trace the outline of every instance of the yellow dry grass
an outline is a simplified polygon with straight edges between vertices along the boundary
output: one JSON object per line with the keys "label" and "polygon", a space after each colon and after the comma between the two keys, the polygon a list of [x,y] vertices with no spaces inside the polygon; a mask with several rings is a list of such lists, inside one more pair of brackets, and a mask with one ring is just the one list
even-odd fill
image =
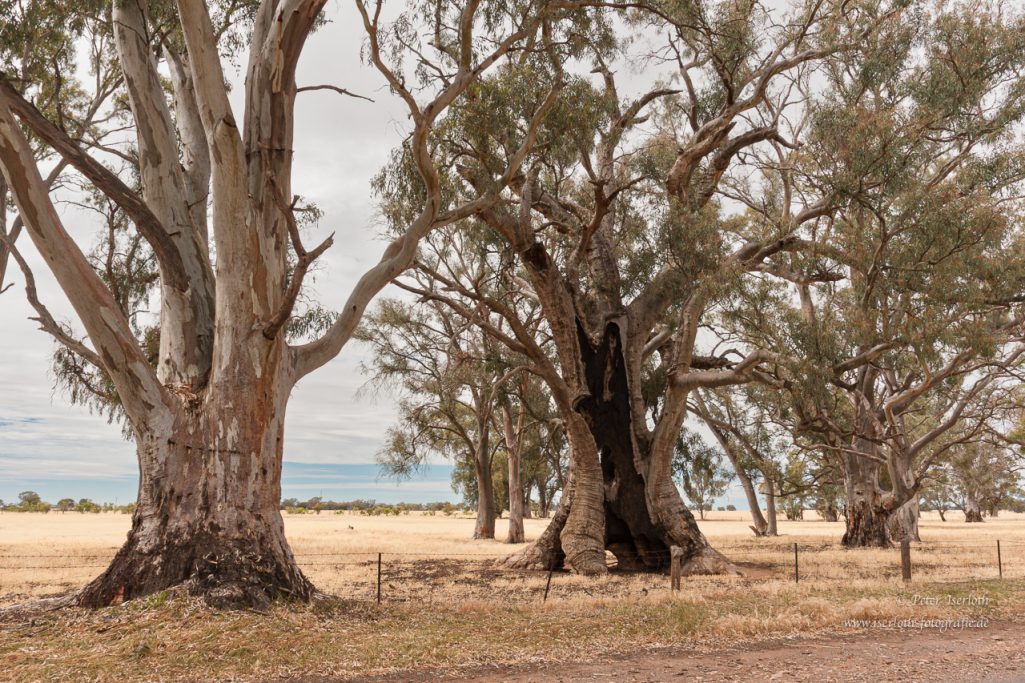
{"label": "yellow dry grass", "polygon": [[[376,596],[377,553],[383,553],[384,595],[389,600],[487,600],[498,594],[518,601],[543,591],[545,575],[502,570],[490,562],[517,549],[503,542],[472,540],[473,516],[414,513],[394,516],[325,513],[285,516],[286,531],[300,564],[320,589],[344,598],[366,599]],[[130,517],[119,513],[86,514],[52,512],[48,514],[0,513],[0,605],[61,593],[83,585],[102,570],[128,532]],[[793,544],[798,543],[801,581],[866,586],[899,579],[899,554],[896,549],[845,550],[839,546],[844,524],[818,521],[811,512],[804,521],[779,521],[780,537],[757,539],[750,533],[746,512],[711,512],[699,525],[713,545],[739,564],[750,580],[793,580]],[[945,522],[930,512],[920,522],[923,543],[913,546],[915,580],[956,581],[997,577],[996,540],[1002,541],[1004,577],[1025,577],[1025,515],[1004,513],[981,524],[965,524],[955,512]],[[580,577],[559,574],[553,582],[552,600],[578,594],[628,596],[661,588],[668,580],[658,575],[613,575],[602,584]],[[542,532],[548,520],[530,519],[524,524],[530,541]],[[505,519],[497,521],[496,538],[503,539],[507,530]]]}
{"label": "yellow dry grass", "polygon": [[[564,574],[555,574],[548,603],[542,603],[546,574],[505,570],[488,561],[514,549],[498,541],[472,541],[472,517],[416,514],[382,517],[327,513],[286,517],[286,530],[301,564],[318,586],[339,598],[307,606],[275,604],[267,614],[213,611],[185,596],[162,594],[98,612],[73,609],[23,616],[0,610],[0,680],[70,680],[262,680],[303,674],[354,678],[399,671],[450,670],[487,665],[573,660],[666,646],[710,648],[770,637],[852,631],[849,620],[1021,618],[1025,609],[1025,518],[1005,513],[978,526],[924,517],[921,530],[924,542],[914,547],[915,581],[909,586],[900,582],[897,550],[843,550],[837,546],[843,525],[818,521],[780,522],[781,538],[755,539],[747,529],[746,513],[713,513],[700,525],[710,541],[746,569],[747,577],[691,577],[675,595],[664,575],[615,573],[598,580]],[[99,572],[128,529],[127,515],[29,514],[2,513],[0,523],[0,606],[80,587]],[[384,604],[375,605],[377,558],[383,552]],[[1005,581],[996,581],[996,539],[1004,546]],[[792,544],[800,546],[801,583],[793,584]],[[535,538],[546,520],[527,520],[527,537]],[[498,522],[498,538],[505,536],[505,522]]]}

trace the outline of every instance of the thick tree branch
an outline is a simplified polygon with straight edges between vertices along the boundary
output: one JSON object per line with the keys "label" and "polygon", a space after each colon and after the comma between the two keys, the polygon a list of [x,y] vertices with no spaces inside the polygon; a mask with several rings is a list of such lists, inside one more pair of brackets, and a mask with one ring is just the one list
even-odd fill
{"label": "thick tree branch", "polygon": [[0,75],[0,100],[16,114],[22,122],[100,190],[123,209],[149,243],[160,265],[166,286],[181,291],[187,291],[189,284],[181,257],[173,241],[159,220],[142,199],[113,173],[83,151],[73,139],[47,119],[12,86],[7,77]]}

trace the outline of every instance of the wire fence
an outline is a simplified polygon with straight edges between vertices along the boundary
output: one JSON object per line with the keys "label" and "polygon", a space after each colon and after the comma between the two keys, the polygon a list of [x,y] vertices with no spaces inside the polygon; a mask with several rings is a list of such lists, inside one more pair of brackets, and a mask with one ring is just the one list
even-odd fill
{"label": "wire fence", "polygon": [[[524,601],[579,597],[621,598],[670,589],[671,553],[668,549],[616,549],[608,554],[609,577],[599,582],[563,571],[548,572],[511,567],[493,553],[449,553],[374,551],[296,551],[296,562],[323,590],[352,599],[380,602],[433,602],[443,600],[495,600]],[[740,572],[739,576],[693,577],[692,581],[843,583],[911,580],[918,582],[939,583],[997,579],[1025,579],[1025,540],[933,541],[910,543],[905,554],[899,545],[891,548],[844,548],[835,542],[791,541],[779,538],[753,543],[727,543],[714,546]],[[37,553],[17,554],[0,550],[0,598],[30,587],[37,593],[50,587],[56,592],[82,581],[78,574],[104,570],[118,548],[110,547],[79,554]]]}

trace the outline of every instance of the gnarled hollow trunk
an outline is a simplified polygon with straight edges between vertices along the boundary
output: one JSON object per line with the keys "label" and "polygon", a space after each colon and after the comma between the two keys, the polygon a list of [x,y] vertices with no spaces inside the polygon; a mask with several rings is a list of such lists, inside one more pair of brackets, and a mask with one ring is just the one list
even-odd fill
{"label": "gnarled hollow trunk", "polygon": [[140,470],[139,494],[128,538],[106,571],[82,590],[77,602],[88,607],[106,606],[181,585],[191,593],[203,596],[209,604],[221,607],[260,607],[277,598],[309,600],[315,589],[299,569],[285,536],[283,521],[279,511],[284,411],[284,400],[273,396],[274,388],[264,383],[258,391],[217,392],[223,397],[186,404],[167,425],[150,425],[150,432],[135,431]]}
{"label": "gnarled hollow trunk", "polygon": [[567,435],[573,454],[574,491],[569,513],[560,535],[546,534],[532,547],[510,560],[516,566],[538,566],[529,560],[565,553],[567,563],[576,573],[599,574],[607,571],[603,550],[611,551],[621,569],[660,571],[669,568],[671,546],[680,546],[684,552],[684,574],[734,573],[735,568],[707,543],[670,476],[671,452],[656,452],[649,443],[640,443],[632,424],[629,388],[618,325],[609,323],[599,344],[595,348],[581,331],[582,358],[590,395],[574,405],[566,420]]}
{"label": "gnarled hollow trunk", "polygon": [[841,544],[847,547],[888,547],[890,543],[887,522],[888,514],[883,505],[883,492],[879,485],[879,467],[876,462],[849,452],[844,458],[845,470],[844,474],[847,503],[846,528]]}

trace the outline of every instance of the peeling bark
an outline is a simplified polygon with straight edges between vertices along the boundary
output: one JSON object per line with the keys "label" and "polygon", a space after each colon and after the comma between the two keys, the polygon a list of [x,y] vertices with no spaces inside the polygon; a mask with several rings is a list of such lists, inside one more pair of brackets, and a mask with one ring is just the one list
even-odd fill
{"label": "peeling bark", "polygon": [[502,413],[507,455],[509,514],[509,525],[507,543],[524,543],[524,489],[521,477],[520,459],[525,412],[521,406],[515,428],[508,405],[504,405]]}
{"label": "peeling bark", "polygon": [[915,497],[901,505],[887,517],[887,530],[892,541],[899,543],[904,540],[919,542],[921,541],[918,524],[920,515],[920,508],[919,499]]}
{"label": "peeling bark", "polygon": [[981,510],[981,505],[977,500],[969,498],[964,502],[963,511],[965,515],[965,522],[972,523],[980,523],[984,522]]}
{"label": "peeling bark", "polygon": [[846,530],[841,542],[845,547],[890,547],[890,542],[886,511],[883,505],[883,493],[878,484],[878,465],[873,461],[849,453],[845,458],[845,483],[847,502]]}
{"label": "peeling bark", "polygon": [[766,491],[764,495],[766,502],[766,517],[767,523],[765,536],[778,536],[777,515],[775,500],[775,483],[766,477]]}
{"label": "peeling bark", "polygon": [[[96,352],[57,338],[108,374],[138,445],[141,490],[130,536],[106,572],[82,591],[81,605],[105,605],[182,584],[215,605],[260,607],[278,596],[307,600],[314,590],[294,563],[279,513],[283,411],[295,381],[335,358],[349,340],[370,299],[412,263],[420,240],[438,226],[457,222],[498,201],[501,189],[519,170],[559,89],[555,86],[539,107],[503,175],[506,181],[455,207],[444,202],[437,159],[429,142],[437,121],[485,72],[537,31],[547,7],[531,8],[489,52],[477,53],[478,3],[458,8],[461,61],[453,78],[440,77],[435,97],[421,104],[381,57],[379,17],[358,2],[374,65],[407,104],[413,125],[409,149],[425,190],[417,218],[385,250],[379,262],[360,278],[327,334],[301,347],[289,347],[283,333],[302,282],[287,278],[289,249],[304,257],[289,228],[294,227],[291,185],[296,64],[325,1],[258,2],[251,38],[241,127],[232,109],[207,2],[177,0],[178,26],[151,27],[145,3],[117,0],[112,7],[114,37],[138,149],[141,194],[81,148],[62,126],[55,125],[0,74],[0,167],[28,233],[74,309]],[[160,267],[160,348],[155,369],[116,300],[62,224],[21,125],[60,156],[57,169],[70,164],[127,216],[150,246]],[[175,117],[154,57],[158,47],[168,61]],[[490,470],[481,494],[493,522]],[[187,50],[165,39],[179,27]],[[491,460],[485,439],[481,455]]]}
{"label": "peeling bark", "polygon": [[138,436],[137,442],[141,466],[139,495],[128,538],[106,571],[82,590],[77,604],[88,607],[102,607],[181,585],[216,608],[264,607],[277,598],[309,600],[315,589],[298,567],[285,536],[280,510],[281,415],[255,424],[251,412],[230,405],[224,409],[206,408],[200,415],[183,416],[171,431]]}
{"label": "peeling bark", "polygon": [[561,535],[567,521],[572,504],[575,488],[574,478],[571,474],[550,522],[538,539],[521,550],[501,560],[501,564],[508,567],[518,569],[547,570],[562,569],[565,564],[565,554],[562,548]]}

